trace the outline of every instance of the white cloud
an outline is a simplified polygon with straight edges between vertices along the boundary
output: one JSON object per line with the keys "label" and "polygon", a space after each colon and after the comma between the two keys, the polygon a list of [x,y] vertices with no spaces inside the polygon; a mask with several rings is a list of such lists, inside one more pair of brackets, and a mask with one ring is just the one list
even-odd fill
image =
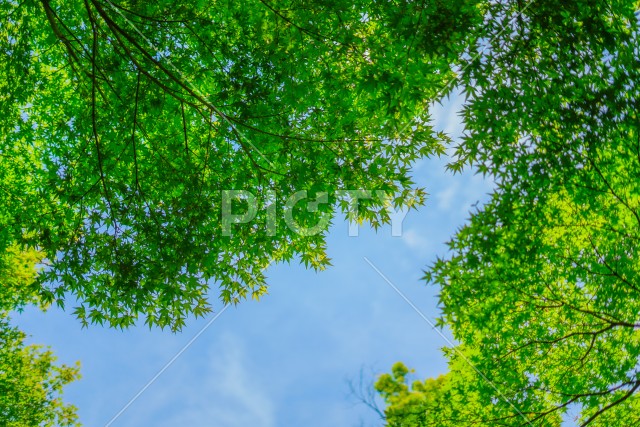
{"label": "white cloud", "polygon": [[201,363],[193,363],[180,370],[181,375],[172,375],[171,384],[162,384],[162,396],[154,396],[155,407],[160,400],[167,406],[176,405],[176,410],[166,411],[176,415],[167,417],[162,426],[171,427],[186,425],[193,427],[215,426],[220,427],[273,427],[275,423],[275,405],[258,379],[251,375],[248,358],[241,342],[228,333],[210,345]]}
{"label": "white cloud", "polygon": [[460,192],[459,189],[460,185],[458,180],[449,180],[449,185],[442,190],[436,193],[435,197],[437,201],[437,208],[442,211],[447,211],[451,210],[454,200],[458,197]]}
{"label": "white cloud", "polygon": [[416,229],[409,229],[402,232],[402,239],[405,244],[411,249],[419,252],[420,253],[424,253],[430,249],[430,245],[428,240],[424,236],[424,232],[417,231]]}
{"label": "white cloud", "polygon": [[241,427],[247,426],[270,427],[274,425],[274,411],[273,404],[256,379],[251,377],[247,369],[245,353],[239,342],[227,334],[222,341],[221,345],[214,346],[210,351],[216,353],[223,352],[222,357],[213,360],[211,364],[210,378],[209,383],[212,389],[212,397],[220,397],[215,401],[210,403],[216,426]]}
{"label": "white cloud", "polygon": [[475,174],[471,170],[459,175],[451,175],[441,180],[445,187],[435,194],[436,206],[438,210],[452,214],[456,217],[459,216],[463,219],[467,218],[468,214],[476,203],[488,200],[487,194],[491,192],[494,186],[493,182],[490,178],[486,178],[481,175]]}

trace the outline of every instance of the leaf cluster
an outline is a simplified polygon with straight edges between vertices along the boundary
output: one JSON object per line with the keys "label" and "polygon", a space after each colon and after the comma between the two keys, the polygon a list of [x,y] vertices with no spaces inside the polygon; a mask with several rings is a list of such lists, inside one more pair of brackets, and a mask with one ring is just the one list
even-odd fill
{"label": "leaf cluster", "polygon": [[[232,237],[221,235],[221,191],[246,190],[282,201],[298,191],[328,192],[330,204],[321,211],[297,218],[304,224],[316,224],[321,214],[331,220],[339,212],[349,213],[337,195],[344,190],[364,189],[392,194],[397,206],[412,207],[415,202],[409,168],[417,159],[444,152],[445,136],[434,132],[429,124],[428,104],[446,92],[452,73],[452,53],[434,48],[425,56],[418,49],[439,45],[436,29],[451,29],[451,20],[432,21],[447,7],[443,1],[431,6],[402,2],[385,5],[368,2],[304,2],[293,0],[158,2],[84,0],[3,2],[0,8],[1,81],[0,120],[1,244],[17,242],[42,251],[48,267],[38,279],[43,300],[62,304],[70,294],[80,302],[75,311],[81,321],[125,327],[142,318],[149,324],[179,330],[188,315],[202,316],[210,311],[210,287],[220,287],[219,297],[227,304],[267,292],[264,270],[269,263],[299,259],[318,270],[328,265],[323,233],[309,237],[288,229],[279,210],[275,236],[266,227],[271,200],[259,200],[258,213],[252,224],[235,227]],[[385,201],[376,201],[361,208],[358,219],[377,226],[389,222]],[[450,48],[462,49],[459,37],[449,34]],[[407,13],[407,6],[423,17]]]}
{"label": "leaf cluster", "polygon": [[[552,425],[570,408],[579,408],[579,425],[625,426],[633,424],[639,383],[640,337],[637,251],[640,227],[640,131],[638,117],[638,23],[631,2],[588,1],[562,2],[541,1],[529,3],[514,1],[487,3],[483,25],[473,28],[475,42],[465,56],[470,60],[462,69],[460,83],[467,98],[461,113],[466,132],[450,168],[456,172],[470,163],[497,184],[489,202],[471,213],[470,219],[449,242],[449,253],[435,261],[426,272],[426,281],[440,287],[441,326],[449,326],[467,361],[480,372],[470,384],[484,406],[484,419],[499,425]],[[461,361],[458,352],[448,351],[452,368]]]}

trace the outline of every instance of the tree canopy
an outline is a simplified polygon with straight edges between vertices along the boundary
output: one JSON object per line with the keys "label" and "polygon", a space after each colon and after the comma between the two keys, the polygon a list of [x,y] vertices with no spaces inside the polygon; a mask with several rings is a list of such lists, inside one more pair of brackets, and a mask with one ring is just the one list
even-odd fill
{"label": "tree canopy", "polygon": [[[456,356],[452,351],[451,355],[450,372],[433,379],[409,381],[409,376],[415,372],[407,368],[403,363],[399,362],[394,365],[391,373],[380,375],[374,385],[376,391],[385,403],[384,418],[388,427],[450,427],[469,425],[483,427],[513,425],[510,418],[496,419],[492,402],[483,402],[481,391],[477,386],[482,385],[476,379],[476,372],[463,357]],[[545,420],[544,426],[557,427],[561,426],[561,418],[557,413]]]}
{"label": "tree canopy", "polygon": [[0,313],[0,418],[4,426],[12,427],[35,426],[78,426],[75,406],[62,402],[61,396],[63,387],[78,378],[78,366],[55,365],[56,359],[52,352],[35,345],[24,345],[25,334],[9,324],[5,313]]}
{"label": "tree canopy", "polygon": [[38,299],[33,286],[36,276],[36,264],[41,258],[36,251],[20,251],[14,246],[0,253],[0,419],[3,426],[13,427],[36,426],[77,426],[76,407],[62,401],[62,388],[79,377],[79,366],[55,365],[56,358],[51,351],[39,345],[25,345],[26,334],[10,324],[9,311],[23,308],[26,303],[37,303]]}
{"label": "tree canopy", "polygon": [[575,1],[562,3],[505,1],[487,4],[485,22],[472,30],[476,41],[463,56],[470,59],[462,69],[459,82],[466,98],[462,113],[465,135],[457,150],[457,159],[449,166],[456,171],[470,163],[497,184],[490,201],[475,212],[449,243],[450,253],[429,266],[425,279],[441,288],[442,326],[450,327],[455,338],[463,344],[470,363],[487,377],[475,376],[478,399],[490,409],[486,416],[497,425],[553,425],[557,416],[577,407],[580,425],[622,426],[637,423],[637,391],[640,387],[640,334],[637,248],[640,228],[640,122],[637,115],[639,74],[638,25],[633,2]]}
{"label": "tree canopy", "polygon": [[[435,133],[428,123],[428,104],[441,95],[453,74],[450,64],[464,45],[450,17],[466,5],[352,2],[251,1],[150,2],[97,0],[54,1],[7,1],[0,6],[1,93],[0,104],[2,142],[0,171],[2,232],[0,247],[17,244],[40,249],[48,266],[39,279],[43,299],[62,303],[70,295],[79,301],[76,313],[82,321],[124,327],[144,316],[146,323],[179,329],[189,314],[207,314],[209,287],[219,287],[222,300],[228,303],[267,292],[263,269],[270,263],[296,258],[317,269],[329,264],[325,251],[324,232],[307,236],[290,229],[282,218],[282,203],[293,194],[306,189],[310,199],[326,194],[327,200],[315,213],[296,207],[294,214],[300,224],[315,224],[321,216],[327,221],[340,211],[377,226],[390,220],[386,206],[411,207],[423,203],[424,191],[414,191],[408,169],[416,159],[443,152],[446,136]],[[251,225],[235,226],[231,236],[221,234],[221,192],[246,189],[257,196],[257,214]],[[362,202],[356,217],[341,190],[379,190],[390,196]],[[276,234],[265,226],[273,204],[279,210]],[[441,17],[436,21],[420,19],[422,12]],[[425,30],[438,28],[433,39]]]}
{"label": "tree canopy", "polygon": [[[635,2],[618,0],[532,1],[513,0],[304,2],[293,0],[154,2],[95,0],[10,0],[0,3],[0,253],[9,253],[7,292],[0,295],[11,308],[34,299],[44,304],[78,300],[75,312],[82,321],[125,327],[142,318],[150,325],[180,329],[187,316],[207,314],[212,285],[226,304],[266,293],[265,269],[270,263],[295,259],[318,269],[330,264],[325,252],[325,228],[338,212],[376,226],[389,221],[388,207],[414,207],[424,202],[425,191],[412,189],[410,164],[423,157],[444,154],[450,139],[429,126],[429,105],[459,87],[467,99],[461,112],[465,133],[449,166],[455,172],[471,164],[497,184],[490,202],[476,211],[450,242],[450,253],[429,266],[425,279],[441,288],[442,324],[450,327],[461,348],[450,352],[452,372],[443,379],[407,388],[402,366],[380,383],[395,424],[402,422],[403,408],[431,411],[449,395],[439,419],[512,425],[554,426],[569,407],[579,407],[581,425],[627,425],[636,415],[640,349],[637,245],[640,226],[640,122],[638,118],[639,44]],[[62,383],[74,376],[70,370],[55,371],[47,353],[23,353],[21,336],[7,327],[11,353],[44,362],[42,375],[59,373]],[[348,191],[365,189],[386,195],[354,202]],[[303,233],[288,224],[288,217],[305,227],[322,224],[321,233]],[[460,359],[491,375],[491,385],[474,370],[463,373]],[[303,191],[311,202],[306,206],[283,203]],[[19,267],[35,260],[44,267],[38,276]],[[229,222],[228,213],[246,216],[252,223]]]}

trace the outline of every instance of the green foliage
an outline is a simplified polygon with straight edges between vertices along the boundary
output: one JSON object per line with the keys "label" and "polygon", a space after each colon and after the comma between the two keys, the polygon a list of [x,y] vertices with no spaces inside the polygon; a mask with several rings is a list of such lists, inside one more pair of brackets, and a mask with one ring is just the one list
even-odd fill
{"label": "green foliage", "polygon": [[[468,425],[487,427],[499,425],[519,425],[523,423],[523,418],[504,417],[499,418],[495,412],[495,401],[482,393],[482,389],[486,384],[486,380],[478,377],[478,373],[470,366],[465,357],[460,357],[459,353],[450,350],[450,372],[433,379],[427,379],[423,381],[413,381],[410,386],[407,376],[411,372],[403,363],[396,363],[392,368],[392,374],[384,374],[379,377],[374,387],[386,404],[385,419],[387,427],[452,427]],[[557,413],[538,425],[549,427],[559,427],[562,421]],[[461,346],[457,351],[463,351]]]}
{"label": "green foliage", "polygon": [[[463,79],[470,97],[463,114],[468,134],[458,154],[495,179],[497,188],[491,202],[475,213],[450,243],[451,256],[437,261],[427,273],[428,280],[442,287],[443,322],[451,327],[456,338],[480,353],[473,359],[480,371],[490,373],[500,391],[537,426],[571,405],[581,408],[581,425],[628,425],[625,417],[612,421],[618,405],[631,405],[640,386],[640,340],[637,248],[640,206],[640,133],[638,127],[638,30],[631,3],[588,1],[558,4],[542,1],[522,11],[517,4],[496,6],[493,16],[505,15],[486,34],[493,38],[486,52],[465,71]],[[496,404],[498,417],[515,411],[503,401]],[[606,422],[598,418],[610,409],[615,408]],[[498,26],[507,24],[507,31],[499,33]],[[495,396],[495,390],[487,389],[486,394]]]}
{"label": "green foliage", "polygon": [[0,310],[6,310],[19,309],[26,304],[38,302],[36,295],[37,288],[33,287],[37,277],[37,271],[35,267],[42,259],[41,254],[33,249],[21,249],[14,245],[4,250],[4,254],[0,255]]}
{"label": "green foliage", "polygon": [[[471,214],[468,224],[461,228],[449,243],[450,255],[437,260],[427,271],[426,280],[441,287],[442,325],[450,327],[456,340],[460,341],[474,366],[488,378],[476,377],[468,386],[483,404],[492,403],[482,418],[494,425],[552,425],[570,406],[581,411],[577,421],[583,426],[625,426],[634,424],[640,378],[639,267],[637,250],[640,237],[640,122],[637,115],[639,94],[638,26],[632,2],[587,0],[559,3],[545,0],[533,2],[506,1],[487,4],[484,24],[469,31],[477,41],[463,57],[474,59],[462,68],[460,83],[467,97],[462,113],[466,134],[450,167],[455,171],[470,163],[495,181],[496,189],[490,202]],[[458,356],[449,350],[448,357],[454,361]]]}
{"label": "green foliage", "polygon": [[424,381],[414,381],[410,387],[407,383],[407,376],[411,371],[403,364],[399,362],[392,367],[392,374],[382,374],[374,385],[375,390],[379,393],[386,403],[385,415],[388,426],[422,426],[427,425],[428,420],[434,420],[438,404],[443,402],[444,389],[447,384],[447,376],[441,376],[436,379],[428,379]]}
{"label": "green foliage", "polygon": [[79,378],[79,364],[73,367],[55,364],[56,357],[48,350],[36,345],[25,345],[25,334],[9,324],[8,311],[24,308],[26,304],[39,303],[34,286],[37,276],[36,266],[42,258],[37,251],[11,246],[0,253],[0,425],[10,427],[55,426],[77,426],[76,407],[62,402],[62,387]]}
{"label": "green foliage", "polygon": [[[444,152],[445,135],[436,135],[428,124],[428,104],[450,90],[451,62],[465,46],[446,12],[461,12],[469,22],[478,19],[477,8],[436,3],[306,2],[291,0],[238,2],[224,1],[180,2],[13,0],[0,4],[0,76],[0,186],[0,244],[24,243],[45,253],[48,267],[39,278],[42,299],[62,304],[68,294],[81,301],[75,312],[82,321],[126,327],[142,316],[148,324],[179,329],[189,314],[202,315],[210,311],[209,286],[219,286],[222,300],[235,303],[248,296],[258,297],[267,291],[263,269],[272,262],[288,261],[296,257],[318,270],[327,266],[324,233],[307,237],[287,228],[280,211],[275,236],[265,228],[270,200],[258,199],[258,215],[250,225],[236,226],[232,237],[221,234],[221,191],[247,190],[258,196],[268,194],[281,201],[301,190],[329,193],[329,204],[316,213],[305,213],[302,223],[316,223],[320,214],[332,219],[337,211],[347,212],[348,202],[338,196],[340,190],[377,189],[395,197],[395,205],[409,207],[422,203],[424,191],[413,197],[409,168],[416,159]],[[378,226],[390,221],[383,199],[366,204],[357,218]]]}
{"label": "green foliage", "polygon": [[[584,422],[599,414],[600,409],[623,402],[640,387],[637,369],[640,348],[638,290],[635,284],[639,272],[636,254],[639,224],[634,213],[638,198],[631,198],[628,192],[622,200],[617,193],[637,184],[633,180],[613,187],[615,179],[599,181],[600,187],[590,187],[588,177],[595,172],[586,168],[577,188],[570,186],[546,194],[545,201],[526,206],[504,206],[499,195],[472,218],[470,224],[462,229],[451,243],[453,257],[437,262],[427,277],[442,286],[443,320],[452,328],[457,339],[482,350],[482,356],[477,359],[478,368],[497,379],[500,389],[514,390],[506,396],[527,408],[536,403],[528,400],[537,392],[544,391],[548,400],[544,406],[535,411],[535,418],[543,417],[550,408],[564,409],[569,404],[581,404]],[[612,185],[613,191],[603,190],[605,185]],[[637,165],[625,170],[638,172]],[[630,158],[615,156],[626,163]]]}
{"label": "green foliage", "polygon": [[[640,225],[640,143],[637,2],[618,0],[417,2],[257,0],[246,3],[217,0],[182,2],[10,0],[0,3],[0,249],[14,259],[0,267],[16,277],[34,278],[24,266],[41,254],[44,269],[27,288],[11,281],[2,301],[15,306],[35,288],[45,305],[71,295],[81,301],[75,312],[81,320],[125,328],[142,316],[148,324],[180,329],[188,315],[209,313],[209,286],[220,286],[220,298],[228,304],[266,293],[264,270],[270,263],[298,259],[317,270],[329,265],[323,233],[308,235],[286,226],[287,216],[308,228],[341,212],[377,226],[390,221],[386,206],[414,207],[424,202],[424,191],[411,192],[410,164],[422,157],[443,154],[448,138],[429,127],[428,105],[449,93],[453,76],[467,97],[461,114],[466,133],[449,168],[457,172],[470,163],[497,183],[493,198],[452,238],[450,255],[437,261],[427,272],[428,281],[441,286],[442,324],[450,326],[469,360],[482,372],[490,372],[493,385],[460,365],[466,361],[451,353],[451,372],[446,378],[407,387],[401,365],[379,383],[394,423],[410,412],[410,423],[442,422],[553,426],[570,405],[581,408],[581,425],[625,425],[638,403],[640,342],[637,247]],[[220,197],[225,190],[247,190],[258,196],[257,218],[224,236]],[[297,207],[286,213],[276,204],[303,189],[313,198],[327,193],[329,202],[312,211]],[[356,217],[343,190],[379,190],[391,197],[363,201]],[[272,206],[277,206],[275,233],[267,226]]]}
{"label": "green foliage", "polygon": [[0,416],[1,424],[8,427],[59,426],[77,426],[76,407],[62,402],[61,397],[62,388],[79,377],[78,366],[72,367],[64,365],[58,366],[54,364],[55,358],[49,350],[43,350],[40,346],[24,345],[25,335],[9,325],[5,315],[0,315]]}

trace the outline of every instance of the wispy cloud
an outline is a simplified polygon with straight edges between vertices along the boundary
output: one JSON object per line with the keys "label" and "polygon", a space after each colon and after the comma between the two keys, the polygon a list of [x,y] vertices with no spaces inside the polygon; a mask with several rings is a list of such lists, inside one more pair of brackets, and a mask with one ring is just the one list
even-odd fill
{"label": "wispy cloud", "polygon": [[432,248],[429,241],[424,232],[412,228],[403,231],[402,236],[402,240],[408,247],[422,256],[430,251]]}
{"label": "wispy cloud", "polygon": [[204,373],[207,377],[207,387],[205,392],[200,391],[194,394],[190,412],[194,417],[194,422],[182,425],[213,425],[221,427],[244,427],[248,426],[263,427],[271,427],[275,425],[275,414],[274,405],[267,392],[257,380],[250,375],[247,367],[248,359],[242,343],[232,335],[228,334],[222,336],[219,342],[209,348],[208,354],[211,358],[208,372]]}
{"label": "wispy cloud", "polygon": [[[275,416],[275,405],[263,384],[250,374],[250,360],[241,341],[231,334],[224,334],[211,343],[197,361],[179,370],[181,375],[174,375],[169,382],[162,385],[161,391],[148,399],[154,402],[154,406],[163,406],[162,412],[168,413],[160,427],[174,427],[180,425],[186,425],[196,427],[212,426],[221,427],[272,427],[276,425]],[[180,408],[173,409],[166,407],[174,405],[176,400],[180,402]]]}
{"label": "wispy cloud", "polygon": [[441,190],[435,193],[436,206],[438,210],[455,215],[466,217],[476,203],[481,202],[486,200],[486,195],[492,191],[494,184],[492,180],[477,174],[473,174],[470,170],[461,177],[451,177],[448,180],[444,179],[441,182],[445,184]]}

